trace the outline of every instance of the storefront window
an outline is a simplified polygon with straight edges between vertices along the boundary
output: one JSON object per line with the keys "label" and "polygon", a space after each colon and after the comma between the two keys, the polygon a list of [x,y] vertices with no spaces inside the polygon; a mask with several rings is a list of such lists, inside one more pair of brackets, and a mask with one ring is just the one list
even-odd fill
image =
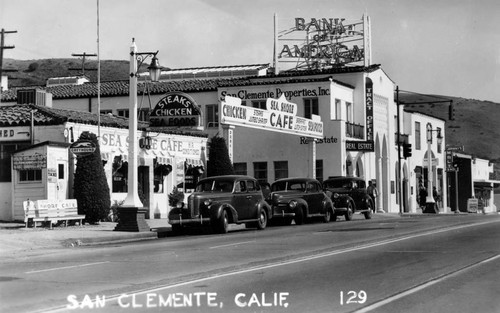
{"label": "storefront window", "polygon": [[156,158],[154,161],[154,193],[163,193],[164,191],[164,187],[165,177],[169,175],[172,171],[172,165],[158,164]]}
{"label": "storefront window", "polygon": [[124,162],[122,156],[115,156],[113,161],[112,170],[112,192],[128,192],[127,178],[128,176],[128,162]]}
{"label": "storefront window", "polygon": [[247,175],[247,163],[234,163],[233,165],[234,171],[236,175]]}
{"label": "storefront window", "polygon": [[274,162],[275,178],[276,180],[284,178],[288,178],[288,161],[276,161]]}
{"label": "storefront window", "polygon": [[0,182],[11,182],[11,155],[17,150],[28,147],[31,144],[12,143],[7,144],[0,144]]}
{"label": "storefront window", "polygon": [[40,169],[30,169],[28,170],[20,170],[19,173],[19,181],[22,182],[40,182],[42,179],[42,170]]}
{"label": "storefront window", "polygon": [[218,127],[218,105],[214,105],[213,104],[209,105],[206,105],[206,126],[207,128],[211,128]]}
{"label": "storefront window", "polygon": [[260,183],[266,183],[268,182],[267,171],[267,162],[255,162],[253,163],[254,167],[254,176],[259,182]]}

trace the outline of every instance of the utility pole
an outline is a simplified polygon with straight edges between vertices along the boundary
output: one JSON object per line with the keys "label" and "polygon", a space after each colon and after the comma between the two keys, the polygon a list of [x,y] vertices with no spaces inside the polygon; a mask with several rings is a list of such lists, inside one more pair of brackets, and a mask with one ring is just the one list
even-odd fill
{"label": "utility pole", "polygon": [[1,101],[2,86],[3,58],[3,50],[6,49],[12,49],[16,47],[14,46],[5,46],[4,44],[4,40],[5,34],[13,33],[17,33],[17,31],[5,31],[2,27],[1,31],[0,48],[0,103]]}
{"label": "utility pole", "polygon": [[[82,75],[85,75],[85,65],[86,57],[97,57],[97,54],[89,54],[85,52],[82,53],[84,54],[72,54],[72,56],[77,57],[82,57],[82,62],[81,69],[79,68],[69,68],[69,70],[81,70]],[[95,71],[98,69],[87,69],[87,71]]]}

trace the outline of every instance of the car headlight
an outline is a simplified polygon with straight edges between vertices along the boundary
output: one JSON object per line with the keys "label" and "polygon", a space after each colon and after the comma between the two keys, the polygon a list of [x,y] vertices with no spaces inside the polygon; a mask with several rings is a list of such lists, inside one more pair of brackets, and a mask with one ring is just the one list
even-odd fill
{"label": "car headlight", "polygon": [[333,198],[335,199],[337,199],[341,196],[337,193],[334,193]]}
{"label": "car headlight", "polygon": [[209,206],[211,205],[212,201],[211,199],[208,199],[204,201],[204,205],[208,207]]}
{"label": "car headlight", "polygon": [[297,201],[293,200],[289,202],[289,206],[291,209],[295,209],[293,208],[297,207]]}
{"label": "car headlight", "polygon": [[184,206],[184,202],[180,201],[178,202],[177,202],[176,206],[178,209],[182,209]]}

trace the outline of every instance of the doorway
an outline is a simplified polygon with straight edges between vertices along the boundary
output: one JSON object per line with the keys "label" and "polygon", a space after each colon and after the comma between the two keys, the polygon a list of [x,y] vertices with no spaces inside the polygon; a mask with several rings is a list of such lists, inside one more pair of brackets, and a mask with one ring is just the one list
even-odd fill
{"label": "doorway", "polygon": [[145,218],[149,220],[149,214],[150,200],[149,202],[150,194],[150,181],[149,166],[139,166],[138,169],[138,191],[139,197],[141,201],[143,204],[143,206],[146,211]]}

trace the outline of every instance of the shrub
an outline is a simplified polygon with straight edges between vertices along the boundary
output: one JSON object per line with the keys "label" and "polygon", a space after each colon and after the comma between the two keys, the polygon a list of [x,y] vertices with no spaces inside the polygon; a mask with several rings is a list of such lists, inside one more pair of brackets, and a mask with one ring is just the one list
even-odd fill
{"label": "shrub", "polygon": [[184,199],[184,194],[181,190],[180,192],[177,187],[174,187],[173,191],[168,195],[168,198],[170,207],[175,208],[178,202],[183,201]]}
{"label": "shrub", "polygon": [[210,142],[209,159],[207,163],[207,177],[225,175],[230,175],[234,174],[234,169],[229,157],[229,154],[225,139],[221,137],[213,137]]}
{"label": "shrub", "polygon": [[75,198],[77,201],[79,214],[85,214],[85,221],[91,224],[95,224],[102,220],[106,220],[111,206],[110,193],[109,187],[106,178],[101,158],[99,145],[96,134],[88,132],[83,132],[78,140],[85,140],[93,142],[96,146],[96,150],[92,154],[85,156],[78,156],[77,161],[73,188]]}

